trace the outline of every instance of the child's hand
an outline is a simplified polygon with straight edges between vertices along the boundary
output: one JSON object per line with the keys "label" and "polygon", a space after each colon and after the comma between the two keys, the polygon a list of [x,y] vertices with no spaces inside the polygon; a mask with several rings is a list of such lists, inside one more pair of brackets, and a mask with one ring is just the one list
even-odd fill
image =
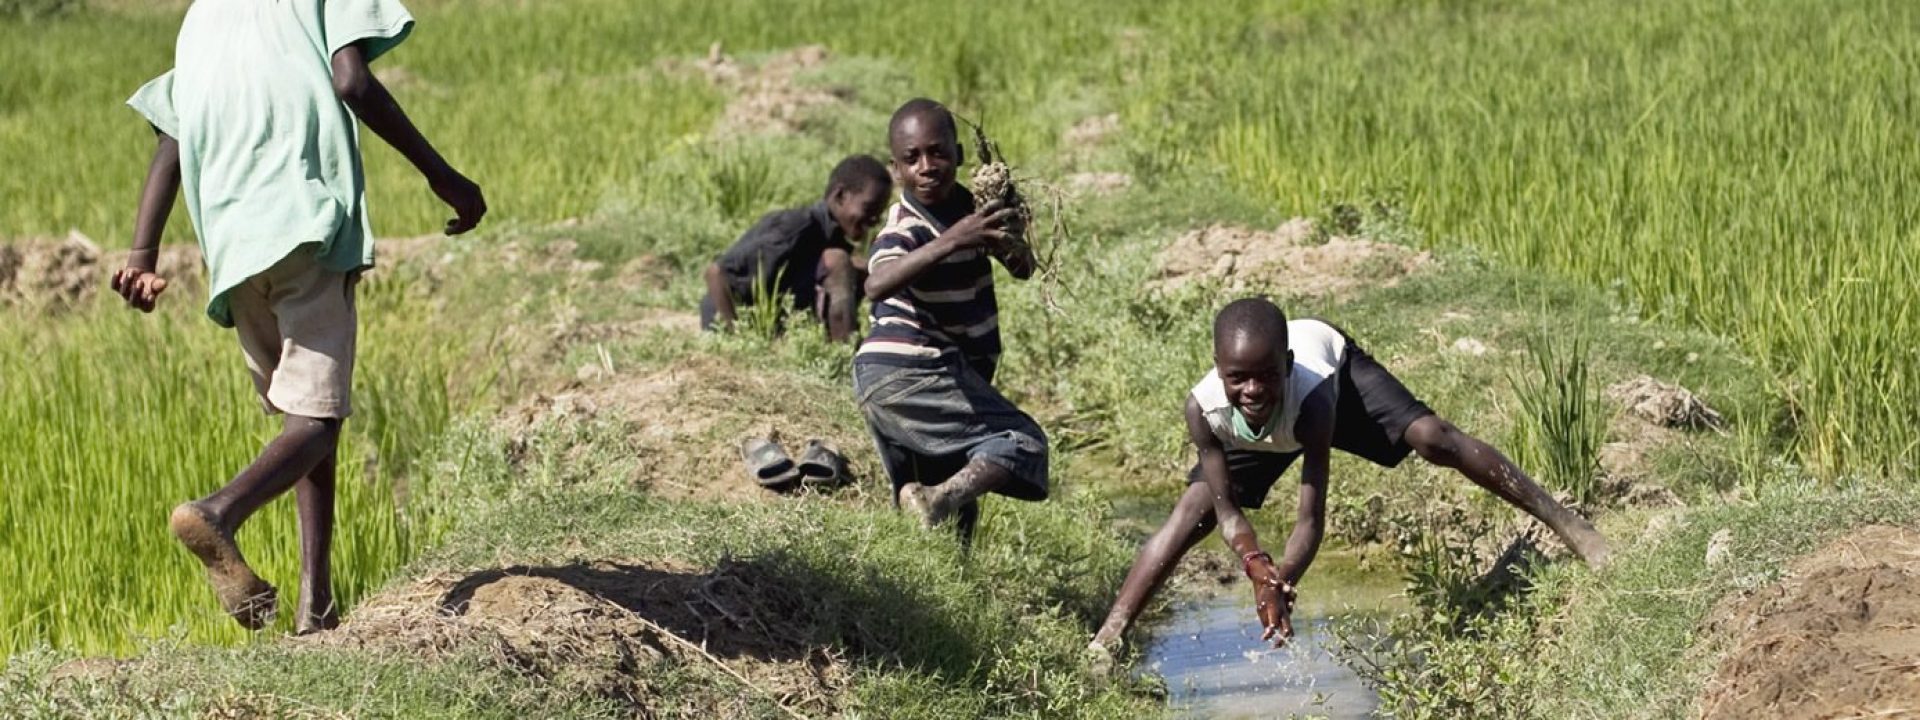
{"label": "child's hand", "polygon": [[1276,648],[1283,645],[1294,635],[1290,617],[1296,595],[1295,590],[1284,578],[1266,552],[1253,552],[1243,558],[1245,572],[1254,586],[1257,613],[1263,629],[1262,640],[1272,642]]}
{"label": "child's hand", "polygon": [[1277,585],[1257,584],[1255,589],[1256,609],[1263,628],[1262,641],[1271,641],[1274,647],[1284,646],[1295,634],[1291,622],[1291,614],[1295,595],[1292,587],[1283,582]]}
{"label": "child's hand", "polygon": [[155,307],[158,298],[168,285],[168,281],[148,269],[132,266],[127,266],[116,272],[111,278],[111,287],[125,299],[129,306],[150,313]]}
{"label": "child's hand", "polygon": [[487,206],[480,187],[460,173],[449,168],[446,172],[430,181],[430,186],[437,196],[455,211],[456,217],[449,220],[445,228],[446,235],[459,235],[477,226],[487,211]]}
{"label": "child's hand", "polygon": [[1013,216],[1014,210],[1006,207],[1002,201],[996,199],[980,207],[976,211],[950,226],[945,236],[956,251],[984,247],[996,247],[1007,240],[1006,224]]}

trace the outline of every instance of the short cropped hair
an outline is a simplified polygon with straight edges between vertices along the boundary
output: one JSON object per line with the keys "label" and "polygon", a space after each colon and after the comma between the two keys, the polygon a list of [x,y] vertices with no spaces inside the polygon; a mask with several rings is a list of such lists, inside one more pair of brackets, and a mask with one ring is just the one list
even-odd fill
{"label": "short cropped hair", "polygon": [[1233,301],[1224,307],[1216,316],[1213,330],[1216,347],[1230,337],[1246,335],[1268,338],[1284,349],[1287,339],[1287,320],[1282,310],[1266,297],[1251,297]]}
{"label": "short cropped hair", "polygon": [[901,125],[909,118],[920,118],[934,121],[939,128],[958,142],[958,129],[956,120],[950,110],[942,104],[931,99],[922,97],[912,99],[900,106],[892,116],[889,123],[889,139],[899,131]]}
{"label": "short cropped hair", "polygon": [[834,167],[829,177],[825,194],[830,197],[837,190],[846,190],[850,192],[857,192],[877,187],[888,190],[891,186],[892,178],[884,164],[874,157],[864,154],[857,154],[846,157]]}

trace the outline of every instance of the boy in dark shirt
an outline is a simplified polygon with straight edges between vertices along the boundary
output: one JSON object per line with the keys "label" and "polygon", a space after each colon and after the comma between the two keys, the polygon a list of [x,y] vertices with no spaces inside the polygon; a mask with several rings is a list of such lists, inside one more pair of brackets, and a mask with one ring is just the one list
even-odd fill
{"label": "boy in dark shirt", "polygon": [[955,180],[963,158],[953,114],[935,101],[918,98],[900,107],[889,124],[891,161],[902,190],[873,246],[865,289],[872,302],[870,331],[854,357],[855,392],[894,488],[896,501],[930,526],[957,518],[963,538],[968,538],[977,512],[976,499],[990,491],[1033,502],[1048,495],[1047,440],[1039,426],[990,385],[1001,350],[992,261],[997,259],[1017,280],[1031,277],[1036,266],[1030,248],[1007,231],[1013,213],[995,202],[977,208],[973,196]]}
{"label": "boy in dark shirt", "polygon": [[704,271],[707,293],[700,305],[702,327],[709,330],[734,322],[738,305],[752,305],[765,299],[756,295],[760,290],[790,296],[795,309],[812,312],[823,322],[832,341],[845,341],[857,331],[859,277],[865,267],[854,255],[852,241],[862,239],[876,223],[891,191],[891,180],[884,165],[868,155],[854,155],[845,159],[833,169],[823,199],[809,206],[767,213]]}

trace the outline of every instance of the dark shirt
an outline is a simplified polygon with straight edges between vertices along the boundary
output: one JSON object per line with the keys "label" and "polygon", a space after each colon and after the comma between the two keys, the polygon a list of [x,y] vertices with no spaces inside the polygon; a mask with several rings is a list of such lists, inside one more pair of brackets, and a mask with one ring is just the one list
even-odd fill
{"label": "dark shirt", "polygon": [[[856,356],[856,361],[891,363],[912,362],[914,358],[938,358],[957,351],[969,364],[986,368],[997,362],[1001,349],[992,265],[988,254],[982,248],[956,252],[920,274],[896,295],[871,305],[871,329]],[[933,241],[946,226],[904,197],[888,211],[887,223],[873,242],[868,267],[878,269]],[[972,212],[972,198],[967,197],[966,212]]]}
{"label": "dark shirt", "polygon": [[736,302],[751,304],[757,300],[756,285],[792,295],[797,307],[811,307],[815,299],[822,255],[828,248],[840,248],[852,253],[852,247],[837,224],[833,222],[824,199],[809,206],[771,212],[761,218],[718,258],[717,263]]}

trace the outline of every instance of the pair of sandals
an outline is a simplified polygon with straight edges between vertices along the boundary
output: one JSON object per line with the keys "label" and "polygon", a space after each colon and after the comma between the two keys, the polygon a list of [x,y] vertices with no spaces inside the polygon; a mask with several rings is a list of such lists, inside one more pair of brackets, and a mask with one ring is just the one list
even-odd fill
{"label": "pair of sandals", "polygon": [[820,439],[810,439],[797,462],[772,438],[748,438],[742,445],[742,455],[749,474],[759,486],[779,492],[789,492],[803,485],[824,487],[842,484],[849,480],[846,459]]}

